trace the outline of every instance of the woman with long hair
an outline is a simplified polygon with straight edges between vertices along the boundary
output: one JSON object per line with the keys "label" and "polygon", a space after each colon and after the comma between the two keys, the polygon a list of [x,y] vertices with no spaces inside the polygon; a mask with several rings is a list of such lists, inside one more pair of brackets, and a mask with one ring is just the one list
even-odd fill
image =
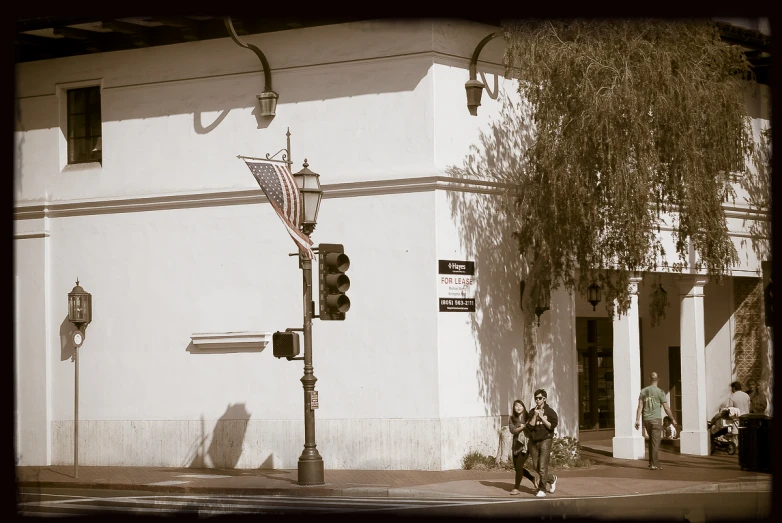
{"label": "woman with long hair", "polygon": [[515,472],[515,482],[514,487],[510,494],[515,495],[520,494],[519,488],[523,477],[527,477],[532,482],[533,486],[537,489],[535,478],[528,470],[523,467],[529,454],[528,443],[528,438],[526,432],[526,426],[529,416],[525,405],[520,399],[516,399],[513,404],[512,413],[509,419],[509,429],[513,437],[512,453]]}

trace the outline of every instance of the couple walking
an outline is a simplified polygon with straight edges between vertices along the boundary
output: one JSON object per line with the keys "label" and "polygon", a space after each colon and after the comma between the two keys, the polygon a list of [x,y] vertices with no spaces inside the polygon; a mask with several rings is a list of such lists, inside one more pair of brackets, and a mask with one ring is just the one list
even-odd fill
{"label": "couple walking", "polygon": [[[527,411],[525,404],[519,399],[514,401],[512,413],[509,419],[509,429],[513,438],[512,450],[514,467],[516,472],[514,488],[509,494],[518,496],[522,477],[528,477],[533,484],[537,497],[546,497],[546,492],[553,493],[556,488],[557,476],[548,473],[549,460],[554,431],[558,422],[557,414],[547,403],[547,392],[543,389],[537,389],[534,394],[535,408],[531,411]],[[537,477],[524,467],[529,455],[532,460],[532,465]]]}

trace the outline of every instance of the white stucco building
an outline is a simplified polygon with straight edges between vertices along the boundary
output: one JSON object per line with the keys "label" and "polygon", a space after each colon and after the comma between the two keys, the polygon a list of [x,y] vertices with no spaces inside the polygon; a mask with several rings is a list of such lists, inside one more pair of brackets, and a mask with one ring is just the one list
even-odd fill
{"label": "white stucco building", "polygon": [[[295,468],[304,440],[301,363],[272,357],[271,333],[301,325],[301,275],[291,241],[239,155],[262,156],[284,147],[289,128],[294,172],[307,160],[325,188],[314,243],[342,243],[350,258],[351,306],[346,321],[314,322],[313,359],[319,397],[315,437],[326,468],[454,470],[470,449],[494,455],[502,422],[519,392],[523,353],[518,261],[508,222],[498,213],[503,189],[488,181],[456,179],[448,168],[461,165],[499,118],[500,102],[485,94],[477,118],[467,112],[464,85],[475,44],[499,28],[461,20],[387,20],[344,23],[242,36],[268,56],[279,101],[274,119],[259,117],[256,96],[264,85],[258,57],[225,38],[17,63],[14,194],[16,456],[20,466],[73,463],[74,375],[66,296],[77,280],[93,297],[94,316],[79,354],[79,464],[196,467]],[[769,230],[769,211],[751,208],[741,190],[737,201],[726,205],[729,227],[743,262],[720,285],[695,274],[660,276],[671,304],[660,327],[648,323],[648,299],[658,280],[651,276],[638,283],[638,298],[626,317],[612,320],[601,303],[595,312],[584,297],[557,290],[541,320],[536,387],[544,387],[561,418],[559,435],[578,437],[582,430],[613,430],[616,457],[643,458],[643,439],[632,427],[642,372],[657,371],[682,424],[681,452],[706,454],[706,422],[728,396],[733,379],[769,386],[771,346],[762,317],[761,262],[770,258],[752,227]],[[69,164],[69,90],[99,87],[102,152],[100,162]],[[440,312],[440,259],[474,262],[476,312]],[[502,38],[485,47],[478,66],[489,82],[502,73]],[[770,114],[769,89],[763,84],[746,98],[758,130]],[[514,98],[514,83],[499,78],[498,88]]]}

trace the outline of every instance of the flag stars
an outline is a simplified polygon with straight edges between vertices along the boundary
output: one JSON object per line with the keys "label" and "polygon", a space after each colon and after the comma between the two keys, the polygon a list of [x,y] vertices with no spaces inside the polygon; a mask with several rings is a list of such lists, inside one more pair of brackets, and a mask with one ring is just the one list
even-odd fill
{"label": "flag stars", "polygon": [[245,159],[245,162],[275,211],[283,222],[291,237],[305,256],[311,260],[314,256],[311,239],[299,230],[300,218],[300,194],[295,181],[289,169],[285,166],[262,161],[254,161]]}

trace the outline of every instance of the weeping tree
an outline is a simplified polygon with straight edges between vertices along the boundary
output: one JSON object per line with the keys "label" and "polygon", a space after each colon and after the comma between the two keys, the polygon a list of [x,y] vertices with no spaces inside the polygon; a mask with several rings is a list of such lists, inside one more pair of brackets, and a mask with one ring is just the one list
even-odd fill
{"label": "weeping tree", "polygon": [[[698,253],[697,269],[704,268],[710,277],[718,279],[739,262],[737,252],[729,236],[722,203],[736,197],[729,178],[731,172],[742,171],[755,146],[743,96],[744,83],[752,78],[748,61],[740,49],[721,40],[716,24],[706,20],[528,20],[504,22],[506,77],[517,79],[520,98],[531,107],[530,125],[534,137],[514,174],[517,230],[514,234],[526,272],[522,302],[525,313],[525,391],[529,397],[535,354],[535,308],[538,298],[561,286],[584,295],[589,285],[599,284],[606,304],[618,303],[616,314],[626,313],[630,300],[628,285],[633,274],[664,269],[680,271],[688,267],[691,251]],[[672,231],[676,252],[667,254],[658,235],[662,227]]]}

